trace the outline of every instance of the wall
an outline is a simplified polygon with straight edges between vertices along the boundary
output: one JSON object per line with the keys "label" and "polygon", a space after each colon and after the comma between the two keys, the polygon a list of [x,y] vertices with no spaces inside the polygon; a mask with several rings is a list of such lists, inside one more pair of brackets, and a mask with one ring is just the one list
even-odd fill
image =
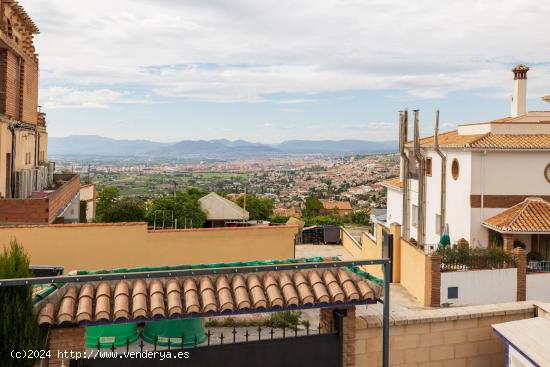
{"label": "wall", "polygon": [[355,258],[357,259],[361,259],[362,257],[362,245],[357,242],[353,237],[345,228],[341,227],[342,229],[342,244],[347,251]]}
{"label": "wall", "polygon": [[88,184],[80,187],[80,201],[86,201],[87,205],[86,210],[86,218],[89,223],[95,218],[96,206],[96,184]]}
{"label": "wall", "polygon": [[[441,272],[441,303],[449,303],[453,306],[457,306],[487,304],[501,302],[512,302],[516,300],[517,290],[517,268],[509,269],[480,270],[449,272]],[[448,287],[458,287],[458,299],[448,299]]]}
{"label": "wall", "polygon": [[399,190],[392,188],[387,188],[387,223],[397,223],[401,224],[402,222],[403,205],[402,202],[403,198],[403,194],[401,190]]}
{"label": "wall", "polygon": [[529,300],[545,302],[550,302],[550,273],[533,273],[531,274],[527,274],[526,280],[527,286],[527,299]]}
{"label": "wall", "polygon": [[[433,366],[476,366],[483,367],[504,366],[504,345],[500,337],[493,333],[491,325],[499,323],[535,317],[535,308],[531,303],[521,302],[454,308],[443,308],[412,312],[408,311],[393,311],[390,323],[390,365],[408,367]],[[380,314],[356,317],[355,336],[355,366],[381,366],[382,323]]]}
{"label": "wall", "polygon": [[422,305],[430,305],[431,300],[430,297],[430,283],[428,275],[432,273],[431,272],[429,257],[406,241],[402,239],[400,242],[401,260],[401,271],[400,280],[402,285],[408,290],[410,294],[417,298]]}
{"label": "wall", "polygon": [[292,258],[294,254],[294,238],[297,227],[287,226],[204,229],[153,231],[147,231],[146,223],[119,223],[115,224],[76,224],[60,225],[0,227],[0,244],[8,244],[11,238],[16,238],[24,247],[29,254],[33,265],[60,265],[65,267],[65,271],[80,269],[91,269],[170,265],[203,263],[279,259]]}

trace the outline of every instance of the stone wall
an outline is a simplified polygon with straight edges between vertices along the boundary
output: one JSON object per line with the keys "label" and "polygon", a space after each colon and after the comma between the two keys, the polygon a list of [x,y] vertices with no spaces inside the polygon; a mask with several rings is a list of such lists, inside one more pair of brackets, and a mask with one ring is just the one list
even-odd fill
{"label": "stone wall", "polygon": [[[390,324],[390,366],[462,366],[481,367],[504,366],[505,357],[503,342],[492,331],[492,324],[534,317],[536,308],[532,303],[524,302],[450,308],[444,308],[416,311],[392,312]],[[381,314],[356,318],[355,337],[355,366],[381,366],[382,330]]]}

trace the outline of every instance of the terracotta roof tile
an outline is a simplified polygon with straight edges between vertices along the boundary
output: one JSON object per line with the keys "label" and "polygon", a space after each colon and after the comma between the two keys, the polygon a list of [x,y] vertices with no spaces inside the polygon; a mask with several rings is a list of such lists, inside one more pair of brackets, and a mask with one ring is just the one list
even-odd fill
{"label": "terracotta roof tile", "polygon": [[[495,134],[491,133],[470,135],[459,135],[457,130],[452,131],[439,134],[439,143],[442,148],[460,148],[483,149],[504,149],[517,150],[540,149],[545,150],[550,149],[550,134]],[[430,136],[420,139],[421,146],[426,147],[434,147],[434,136]],[[414,143],[408,142],[406,147],[412,147]]]}
{"label": "terracotta roof tile", "polygon": [[324,209],[331,210],[335,210],[333,209],[340,210],[352,210],[352,207],[350,202],[346,201],[340,201],[332,200],[330,199],[326,200],[321,199],[320,201],[322,204]]}
{"label": "terracotta roof tile", "polygon": [[386,180],[381,183],[383,186],[388,187],[394,188],[400,190],[404,189],[403,188],[403,183],[400,179],[400,177],[396,177],[391,179]]}
{"label": "terracotta roof tile", "polygon": [[[68,284],[61,297],[50,294],[39,311],[38,321],[40,325],[85,324],[145,321],[151,319],[179,318],[198,315],[230,314],[236,312],[259,312],[267,309],[300,308],[326,305],[332,303],[358,302],[365,303],[375,300],[381,296],[381,287],[344,268],[331,269],[259,272],[148,280],[138,279],[130,283],[125,280],[96,283],[91,282],[83,284],[78,293],[76,285]],[[57,320],[53,317],[58,309]]]}
{"label": "terracotta roof tile", "polygon": [[536,233],[550,233],[550,202],[541,198],[532,197],[524,199],[524,201],[484,221],[484,225],[500,232],[515,232],[519,233],[523,232]]}
{"label": "terracotta roof tile", "polygon": [[125,281],[121,281],[116,284],[114,295],[114,308],[113,310],[114,314],[113,316],[115,321],[123,321],[129,319],[130,314],[129,311],[129,284]]}
{"label": "terracotta roof tile", "polygon": [[72,323],[75,315],[75,308],[77,296],[76,289],[75,287],[69,287],[62,300],[57,314],[58,324]]}
{"label": "terracotta roof tile", "polygon": [[147,301],[146,297],[147,295],[147,286],[144,280],[137,280],[133,283],[132,298],[132,314],[134,319],[142,319],[147,318],[148,314],[147,313]]}

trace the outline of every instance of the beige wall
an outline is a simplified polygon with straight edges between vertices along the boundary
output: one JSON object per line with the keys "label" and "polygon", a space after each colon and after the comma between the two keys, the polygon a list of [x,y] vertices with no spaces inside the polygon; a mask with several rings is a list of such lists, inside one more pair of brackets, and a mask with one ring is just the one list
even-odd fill
{"label": "beige wall", "polygon": [[401,260],[401,283],[413,296],[417,298],[422,305],[430,305],[430,283],[427,275],[431,273],[429,257],[406,241],[401,238]]}
{"label": "beige wall", "polygon": [[294,239],[297,227],[288,226],[205,229],[155,231],[147,231],[146,223],[121,223],[117,224],[86,224],[35,226],[0,227],[0,245],[8,244],[11,238],[16,238],[24,247],[29,254],[33,265],[60,265],[65,267],[65,272],[78,269],[94,270],[104,268],[153,266],[240,261],[283,259],[294,257]]}
{"label": "beige wall", "polygon": [[[493,331],[491,325],[499,323],[534,317],[535,311],[533,304],[523,303],[502,304],[429,310],[413,312],[393,312],[390,329],[390,365],[414,367],[427,366],[468,366],[491,367],[504,366],[505,356],[503,341]],[[356,318],[355,353],[355,366],[381,366],[382,332],[380,314]]]}

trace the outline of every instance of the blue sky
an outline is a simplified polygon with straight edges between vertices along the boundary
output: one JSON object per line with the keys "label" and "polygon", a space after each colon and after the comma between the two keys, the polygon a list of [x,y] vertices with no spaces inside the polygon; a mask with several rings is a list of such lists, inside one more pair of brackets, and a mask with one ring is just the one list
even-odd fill
{"label": "blue sky", "polygon": [[41,64],[40,102],[46,112],[50,136],[92,134],[125,139],[147,139],[159,141],[228,138],[274,143],[289,139],[347,139],[388,140],[397,138],[397,111],[403,107],[421,109],[422,130],[428,134],[433,128],[434,110],[440,109],[444,129],[452,129],[457,123],[481,121],[509,115],[509,97],[513,88],[511,67],[521,61],[532,67],[529,77],[529,109],[548,109],[539,97],[550,92],[549,40],[542,36],[550,31],[546,17],[550,10],[550,3],[531,0],[498,1],[494,0],[424,1],[384,0],[328,0],[313,2],[304,0],[224,1],[117,0],[113,1],[58,0],[53,2],[21,0],[41,30],[36,42]]}

